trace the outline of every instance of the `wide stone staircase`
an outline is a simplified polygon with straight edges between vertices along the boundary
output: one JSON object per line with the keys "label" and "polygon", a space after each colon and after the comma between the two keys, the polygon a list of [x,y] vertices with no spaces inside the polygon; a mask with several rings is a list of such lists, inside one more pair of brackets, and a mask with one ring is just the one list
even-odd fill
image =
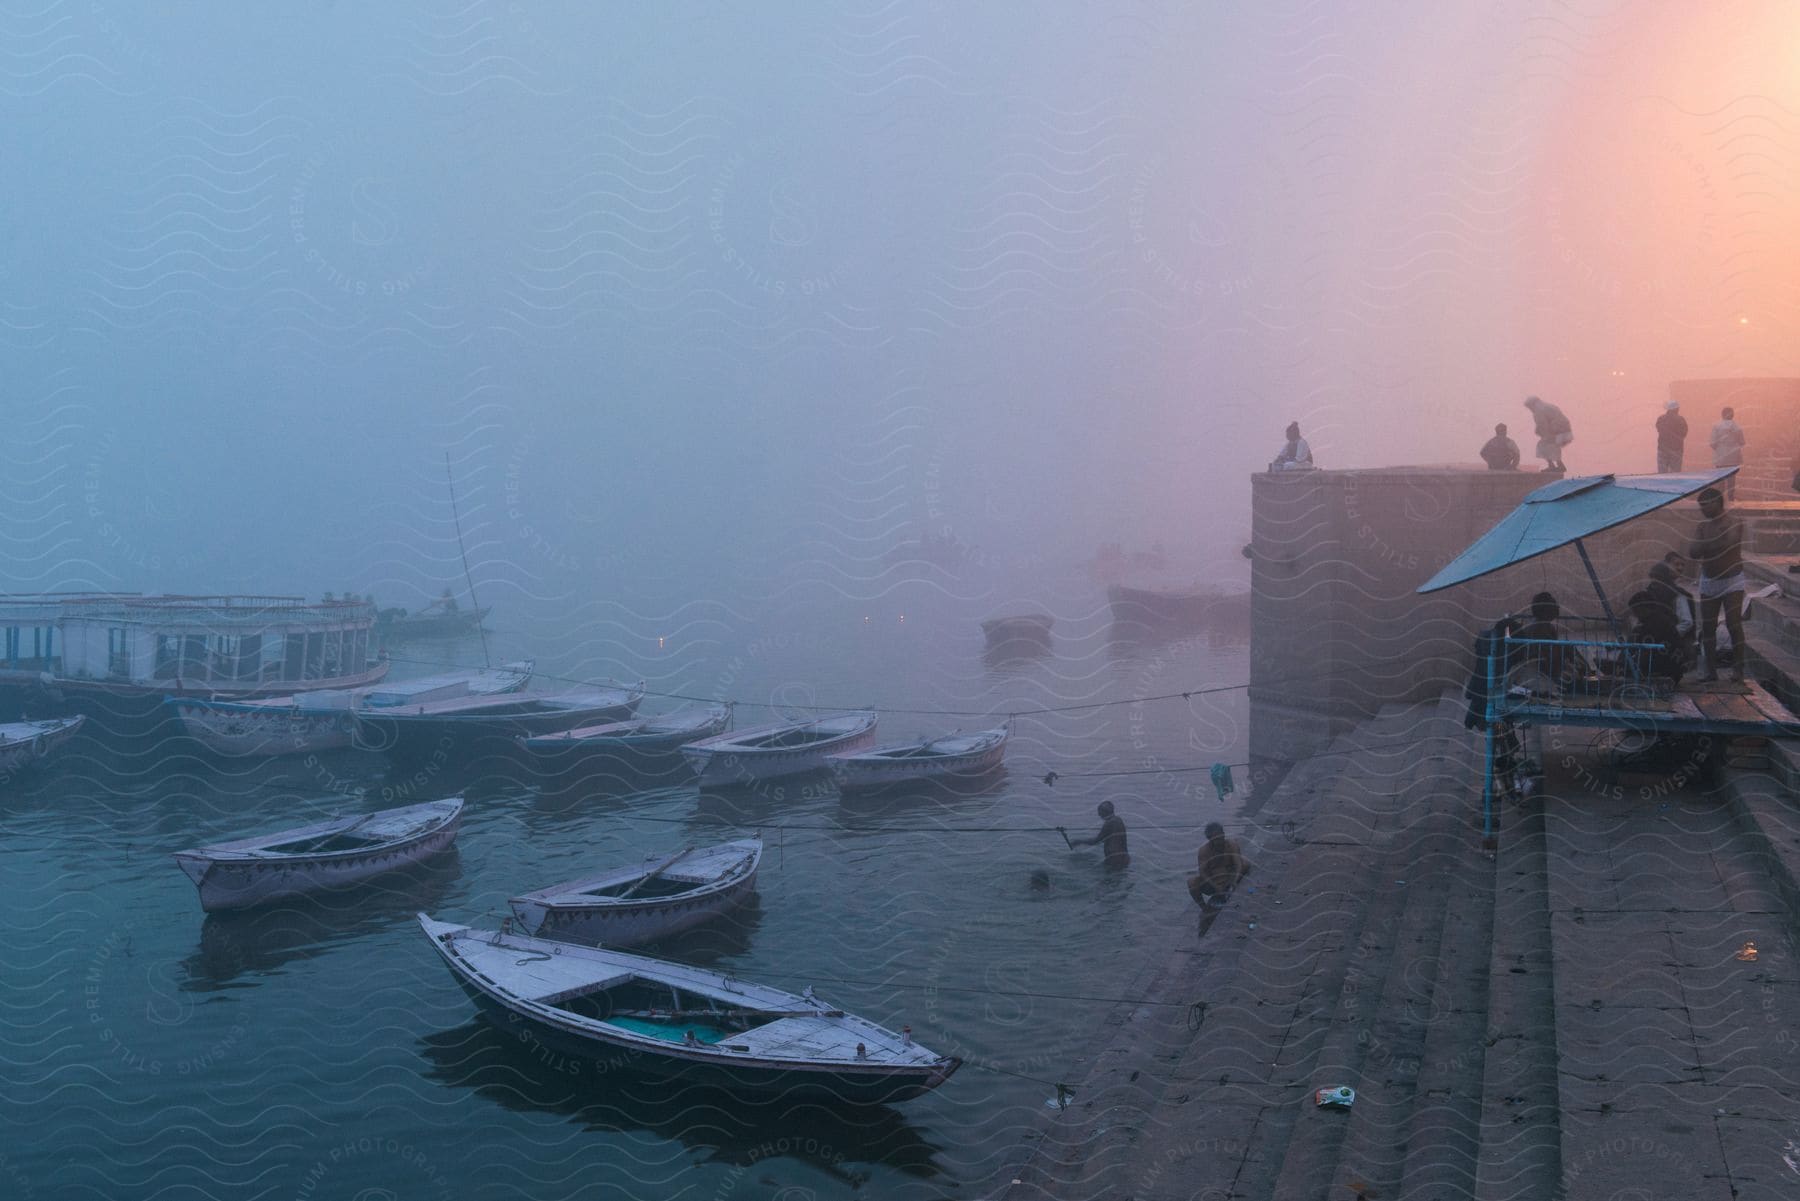
{"label": "wide stone staircase", "polygon": [[[1181,946],[1142,985],[1161,1003],[1116,1016],[1116,1035],[1067,1110],[1053,1115],[985,1196],[1114,1199],[1524,1199],[1800,1197],[1800,977],[1792,939],[1800,924],[1800,814],[1786,770],[1732,771],[1720,784],[1610,776],[1587,757],[1589,732],[1537,731],[1550,780],[1545,795],[1500,808],[1498,850],[1481,849],[1478,740],[1460,727],[1461,704],[1448,700],[1389,709],[1295,769],[1244,837],[1257,871],[1209,933]],[[1800,613],[1781,606],[1755,615],[1756,643],[1800,633]],[[1349,1110],[1317,1107],[1314,1090],[1342,1084],[1357,1090]]]}

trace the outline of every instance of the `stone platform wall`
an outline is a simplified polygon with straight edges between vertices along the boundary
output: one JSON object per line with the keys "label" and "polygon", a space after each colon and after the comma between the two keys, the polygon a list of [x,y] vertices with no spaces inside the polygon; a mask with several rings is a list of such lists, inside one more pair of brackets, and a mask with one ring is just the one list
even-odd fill
{"label": "stone platform wall", "polygon": [[[1533,472],[1493,472],[1454,467],[1414,467],[1257,475],[1252,481],[1252,760],[1280,762],[1315,752],[1339,732],[1377,712],[1384,704],[1420,701],[1464,684],[1471,669],[1474,632],[1503,613],[1521,610],[1540,589],[1555,592],[1567,614],[1599,617],[1599,606],[1575,551],[1562,549],[1489,577],[1426,597],[1415,594],[1418,587],[1549,478]],[[1650,566],[1669,549],[1686,549],[1698,511],[1691,501],[1587,541],[1589,551],[1616,608],[1641,584]]]}

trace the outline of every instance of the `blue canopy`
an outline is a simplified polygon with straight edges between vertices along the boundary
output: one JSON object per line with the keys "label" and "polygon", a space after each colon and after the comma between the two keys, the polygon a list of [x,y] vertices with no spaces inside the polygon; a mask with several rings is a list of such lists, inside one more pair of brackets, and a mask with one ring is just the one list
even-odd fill
{"label": "blue canopy", "polygon": [[1529,493],[1520,505],[1417,590],[1421,594],[1444,589],[1502,569],[1611,528],[1687,497],[1736,473],[1737,466],[1702,472],[1626,476],[1598,475],[1555,480]]}

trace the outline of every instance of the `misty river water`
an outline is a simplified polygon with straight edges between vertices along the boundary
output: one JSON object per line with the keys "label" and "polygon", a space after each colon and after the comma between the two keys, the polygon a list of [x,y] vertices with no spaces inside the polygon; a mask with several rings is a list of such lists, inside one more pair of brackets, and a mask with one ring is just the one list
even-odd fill
{"label": "misty river water", "polygon": [[[1109,1037],[1108,1004],[1194,911],[1182,885],[1204,822],[1230,813],[1202,773],[1159,770],[1247,759],[1247,707],[1242,691],[1017,718],[1005,774],[985,787],[858,801],[812,786],[782,796],[702,793],[680,776],[543,778],[503,758],[433,763],[397,775],[379,755],[356,751],[243,765],[202,758],[182,744],[91,735],[0,797],[0,953],[7,1061],[22,1075],[0,1092],[0,1122],[15,1135],[0,1153],[0,1190],[13,1197],[447,1198],[578,1196],[784,1198],[966,1196],[991,1178],[1051,1096]],[[767,839],[758,896],[737,919],[654,950],[795,991],[812,984],[823,998],[969,1062],[936,1093],[890,1107],[838,1111],[821,1104],[765,1103],[612,1075],[514,1042],[478,1019],[415,925],[415,911],[492,928],[511,895],[658,851],[757,830]],[[889,737],[997,724],[1006,714],[1243,683],[1250,665],[1242,638],[1130,642],[1112,638],[1101,590],[1083,578],[1038,601],[1059,618],[1051,654],[1006,665],[984,661],[978,620],[993,608],[923,586],[881,599],[778,603],[754,619],[728,613],[657,632],[629,622],[562,630],[496,614],[489,656],[536,652],[541,676],[579,672],[599,658],[657,691],[740,701],[739,725],[765,719],[764,703],[966,711],[991,717],[884,713],[879,732]],[[375,806],[462,792],[469,802],[457,848],[430,865],[331,900],[207,917],[169,852],[353,809],[341,794],[361,787]],[[1048,825],[1091,833],[1098,799],[1113,799],[1131,829],[1131,867],[1107,873],[1093,849],[1069,851]],[[394,674],[420,674],[445,661],[480,663],[480,643],[409,645]],[[683,703],[650,696],[647,714]]]}

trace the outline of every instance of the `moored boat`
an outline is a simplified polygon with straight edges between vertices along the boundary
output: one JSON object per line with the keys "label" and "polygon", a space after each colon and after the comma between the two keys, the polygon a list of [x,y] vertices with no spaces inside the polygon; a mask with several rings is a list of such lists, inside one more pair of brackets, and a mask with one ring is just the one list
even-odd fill
{"label": "moored boat", "polygon": [[191,596],[99,592],[0,595],[0,685],[29,689],[60,702],[137,715],[153,714],[167,695],[244,699],[290,694],[306,689],[363,687],[387,675],[388,661],[369,658],[374,605],[352,596],[310,602],[295,596],[235,595]]}
{"label": "moored boat", "polygon": [[1137,588],[1115,585],[1108,588],[1108,597],[1113,623],[1117,626],[1162,631],[1193,631],[1215,623],[1236,621],[1247,611],[1248,595],[1195,587],[1180,589]]}
{"label": "moored boat", "polygon": [[772,723],[691,743],[681,749],[698,776],[700,785],[717,787],[758,782],[825,770],[827,756],[859,750],[873,745],[878,714],[865,709],[804,720]]}
{"label": "moored boat", "polygon": [[715,705],[659,716],[641,717],[523,738],[522,745],[534,755],[553,757],[592,755],[653,755],[671,753],[690,743],[724,732],[731,724],[731,705]]}
{"label": "moored boat", "polygon": [[72,717],[0,724],[0,780],[12,777],[39,763],[70,740],[85,722],[85,717],[77,715]]}
{"label": "moored boat", "polygon": [[175,853],[175,861],[196,885],[204,910],[241,909],[274,900],[358,884],[377,875],[423,861],[453,845],[464,805],[461,796],[421,804],[355,815]]}
{"label": "moored boat", "polygon": [[265,756],[312,752],[349,746],[354,740],[356,713],[406,707],[456,698],[504,695],[518,692],[529,683],[534,666],[530,661],[520,661],[495,669],[467,669],[355,689],[318,690],[247,701],[172,696],[167,701],[180,719],[185,733],[214,753],[226,756]]}
{"label": "moored boat", "polygon": [[981,624],[988,654],[1001,657],[1027,657],[1043,653],[1051,647],[1054,618],[1047,614],[1020,614],[986,619]]}
{"label": "moored boat", "polygon": [[829,756],[826,761],[842,790],[872,789],[930,780],[975,779],[1001,766],[1011,728],[1004,726],[970,733],[957,732],[950,735]]}
{"label": "moored boat", "polygon": [[844,1103],[885,1103],[919,1096],[948,1080],[962,1062],[914,1043],[907,1028],[898,1033],[823,1003],[809,989],[798,995],[707,970],[627,953],[440,922],[420,913],[419,923],[457,982],[484,1012],[525,1041],[651,1075],[762,1092],[807,1091]]}
{"label": "moored boat", "polygon": [[522,931],[530,935],[618,947],[637,945],[665,938],[722,915],[742,904],[753,893],[763,845],[759,837],[704,847],[689,847],[671,856],[658,856],[590,878],[567,882],[512,898],[508,903]]}
{"label": "moored boat", "polygon": [[644,694],[641,686],[585,686],[553,692],[521,692],[499,697],[463,697],[378,710],[365,708],[354,713],[360,745],[387,750],[404,750],[434,743],[447,747],[488,739],[516,739],[631,718]]}

